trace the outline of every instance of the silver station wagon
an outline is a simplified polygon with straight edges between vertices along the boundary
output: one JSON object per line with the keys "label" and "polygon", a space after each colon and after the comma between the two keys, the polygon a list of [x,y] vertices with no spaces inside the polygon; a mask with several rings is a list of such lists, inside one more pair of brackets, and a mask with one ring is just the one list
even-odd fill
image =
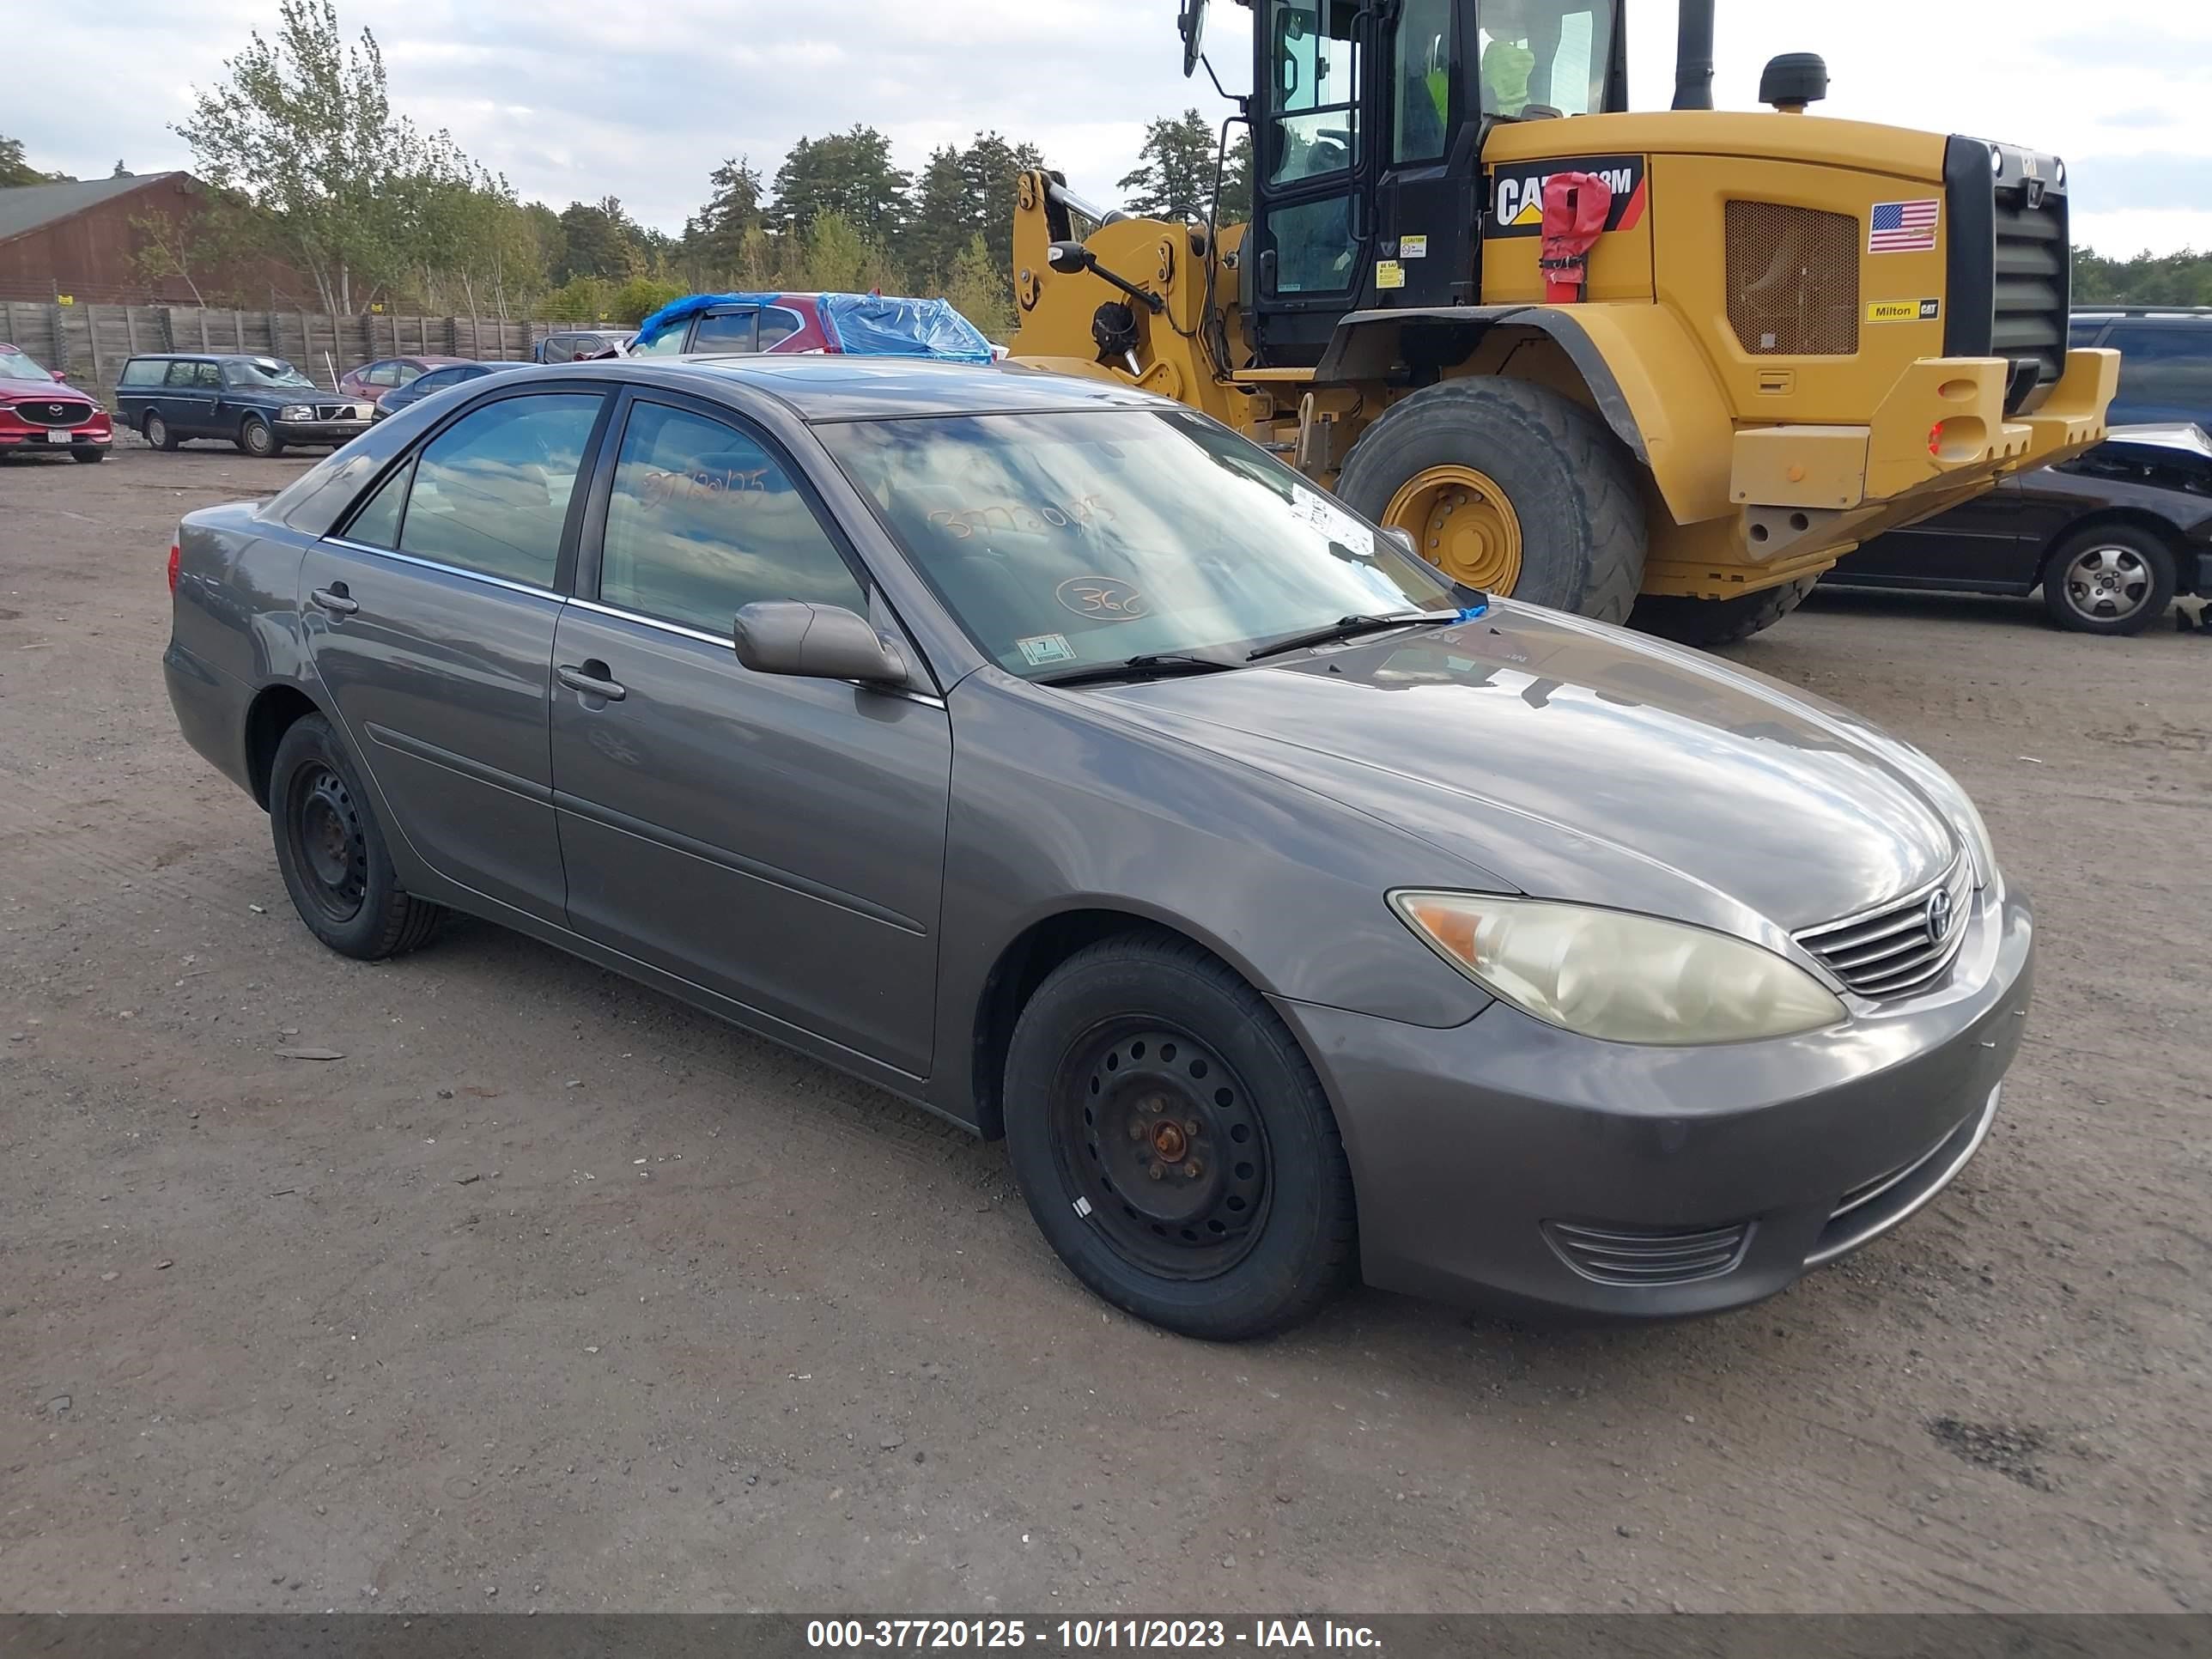
{"label": "silver station wagon", "polygon": [[1191,411],[1088,380],[906,361],[758,359],[603,362],[508,372],[427,398],[313,468],[271,501],[194,512],[179,530],[167,679],[185,737],[269,811],[276,859],[303,923],[335,951],[373,959],[422,946],[447,908],[495,920],[778,1039],[1007,1144],[1037,1224],[1074,1274],[1108,1301],[1179,1332],[1234,1339],[1287,1326],[1351,1279],[1462,1302],[1601,1316],[1684,1316],[1752,1303],[1893,1227],[1936,1194],[1983,1143],[2031,992],[2032,923],[1972,804],[1929,759],[1841,709],[1716,659],[1459,587],[1262,451]]}

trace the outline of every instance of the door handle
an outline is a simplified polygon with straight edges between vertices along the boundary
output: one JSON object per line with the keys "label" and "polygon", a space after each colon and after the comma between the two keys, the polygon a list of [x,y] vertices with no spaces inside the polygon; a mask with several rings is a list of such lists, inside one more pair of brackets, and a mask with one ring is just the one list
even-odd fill
{"label": "door handle", "polygon": [[330,587],[313,590],[311,594],[312,603],[334,616],[345,616],[356,613],[360,608],[359,604],[349,596],[345,584],[338,581]]}
{"label": "door handle", "polygon": [[626,696],[626,689],[612,679],[606,665],[594,659],[581,665],[561,665],[556,670],[556,677],[562,684],[581,694],[612,702],[622,701]]}

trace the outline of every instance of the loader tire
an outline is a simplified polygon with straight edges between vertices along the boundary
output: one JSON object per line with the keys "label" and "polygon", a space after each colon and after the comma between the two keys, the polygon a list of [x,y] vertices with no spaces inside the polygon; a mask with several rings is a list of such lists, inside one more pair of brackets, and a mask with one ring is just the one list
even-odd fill
{"label": "loader tire", "polygon": [[1633,461],[1596,416],[1557,392],[1523,381],[1486,376],[1450,380],[1421,389],[1395,404],[1363,434],[1345,461],[1335,492],[1357,512],[1413,535],[1418,550],[1456,580],[1522,600],[1613,623],[1625,621],[1641,586],[1648,534]]}
{"label": "loader tire", "polygon": [[1667,595],[1648,595],[1638,601],[1629,621],[1634,628],[1677,642],[1705,648],[1740,642],[1776,623],[1796,610],[1818,581],[1818,575],[1730,599],[1714,601]]}

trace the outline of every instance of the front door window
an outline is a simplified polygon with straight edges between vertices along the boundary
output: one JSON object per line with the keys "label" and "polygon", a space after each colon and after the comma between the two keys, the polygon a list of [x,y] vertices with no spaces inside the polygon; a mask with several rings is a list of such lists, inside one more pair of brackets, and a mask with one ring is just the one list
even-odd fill
{"label": "front door window", "polygon": [[1340,0],[1270,0],[1268,6],[1272,70],[1269,95],[1273,111],[1268,179],[1278,185],[1350,170],[1358,162],[1359,69],[1354,26],[1360,9]]}

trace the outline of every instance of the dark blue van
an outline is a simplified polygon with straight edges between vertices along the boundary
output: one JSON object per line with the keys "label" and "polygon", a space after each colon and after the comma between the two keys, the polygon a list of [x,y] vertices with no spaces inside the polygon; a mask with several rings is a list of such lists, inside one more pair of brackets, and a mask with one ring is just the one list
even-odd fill
{"label": "dark blue van", "polygon": [[326,391],[279,358],[246,354],[162,353],[135,356],[125,364],[116,387],[116,422],[138,432],[156,449],[174,450],[180,442],[198,439],[225,439],[249,455],[265,458],[279,454],[289,445],[339,446],[368,428],[374,413],[372,405]]}

